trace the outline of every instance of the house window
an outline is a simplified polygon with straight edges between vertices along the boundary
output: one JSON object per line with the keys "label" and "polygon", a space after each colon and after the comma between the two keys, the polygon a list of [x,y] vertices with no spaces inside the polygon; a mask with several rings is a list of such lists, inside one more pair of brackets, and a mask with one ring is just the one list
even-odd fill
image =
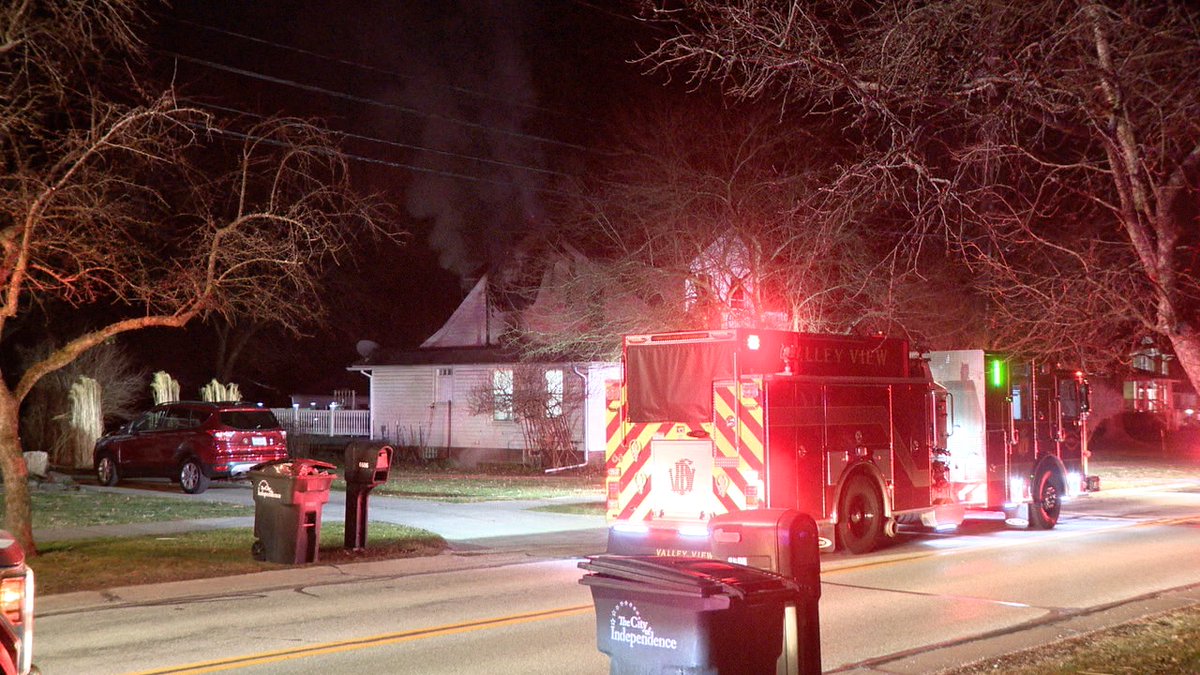
{"label": "house window", "polygon": [[558,417],[562,415],[563,397],[563,371],[560,369],[549,369],[545,371],[546,394],[546,417]]}
{"label": "house window", "polygon": [[434,395],[433,399],[435,403],[443,403],[453,401],[454,378],[452,369],[440,367],[436,369],[436,376],[434,382]]}
{"label": "house window", "polygon": [[495,369],[492,375],[493,417],[495,421],[510,421],[515,419],[513,404],[514,386],[513,373],[512,369]]}

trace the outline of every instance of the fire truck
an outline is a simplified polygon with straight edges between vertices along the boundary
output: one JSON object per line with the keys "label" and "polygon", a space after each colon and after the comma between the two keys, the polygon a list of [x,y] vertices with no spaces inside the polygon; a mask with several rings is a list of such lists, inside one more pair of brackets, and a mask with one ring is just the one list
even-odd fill
{"label": "fire truck", "polygon": [[1100,487],[1098,477],[1087,475],[1088,386],[1084,373],[981,349],[913,354],[903,339],[738,328],[625,336],[622,380],[607,383],[606,509],[610,552],[667,555],[707,555],[708,520],[718,514],[764,508],[798,509],[818,522],[822,548],[866,553],[888,543],[902,525],[952,531],[976,511],[1002,513],[1010,525],[1049,530],[1056,525],[1063,499]]}

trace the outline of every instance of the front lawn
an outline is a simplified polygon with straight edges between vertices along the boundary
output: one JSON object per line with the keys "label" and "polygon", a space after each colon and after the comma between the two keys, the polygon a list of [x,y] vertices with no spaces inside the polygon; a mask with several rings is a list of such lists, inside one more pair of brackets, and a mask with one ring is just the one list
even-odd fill
{"label": "front lawn", "polygon": [[[251,527],[182,533],[170,536],[147,536],[52,542],[39,545],[39,555],[31,560],[39,594],[50,594],[250,573],[294,566],[255,561],[250,550],[254,537]],[[318,564],[333,564],[436,555],[447,547],[439,535],[422,530],[394,524],[373,522],[369,525],[367,548],[357,553],[343,548],[344,525],[333,522],[322,522]]]}

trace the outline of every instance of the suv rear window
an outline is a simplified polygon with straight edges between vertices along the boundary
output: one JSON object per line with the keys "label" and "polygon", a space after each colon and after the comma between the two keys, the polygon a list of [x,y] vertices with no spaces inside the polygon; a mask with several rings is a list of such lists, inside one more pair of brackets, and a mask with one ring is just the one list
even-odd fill
{"label": "suv rear window", "polygon": [[267,410],[247,410],[241,411],[235,410],[233,411],[220,411],[219,416],[222,425],[238,430],[250,430],[273,429],[279,428],[279,423],[271,411]]}

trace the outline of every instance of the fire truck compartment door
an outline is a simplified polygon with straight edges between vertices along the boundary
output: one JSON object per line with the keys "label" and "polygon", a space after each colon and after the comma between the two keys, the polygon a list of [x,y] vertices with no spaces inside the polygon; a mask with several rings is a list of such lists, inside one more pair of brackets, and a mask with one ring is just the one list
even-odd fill
{"label": "fire truck compartment door", "polygon": [[653,487],[651,508],[657,518],[697,520],[704,514],[712,514],[715,505],[712,486],[713,478],[713,447],[709,440],[675,440],[653,439],[650,446],[649,468]]}

